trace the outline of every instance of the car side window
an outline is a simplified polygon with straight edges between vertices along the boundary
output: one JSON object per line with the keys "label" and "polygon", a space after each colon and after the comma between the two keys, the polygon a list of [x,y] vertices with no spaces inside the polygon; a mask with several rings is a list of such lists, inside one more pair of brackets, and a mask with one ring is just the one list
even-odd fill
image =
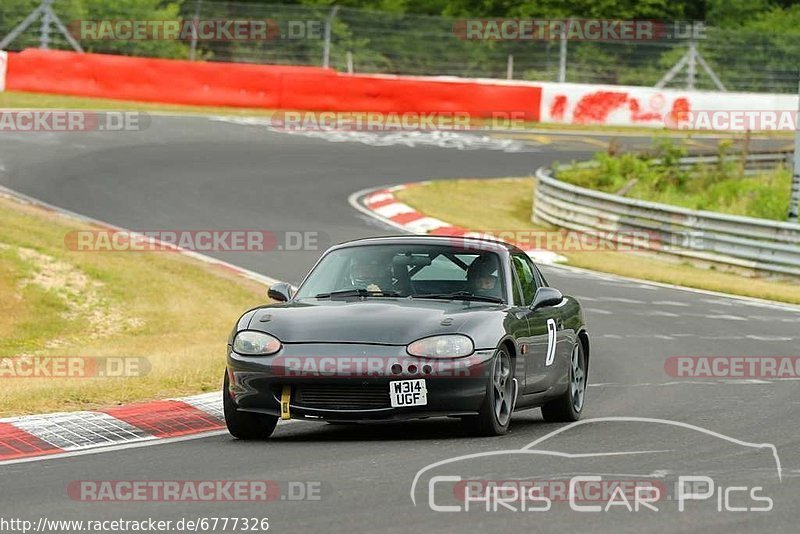
{"label": "car side window", "polygon": [[518,254],[512,254],[512,261],[514,270],[519,280],[522,290],[522,300],[524,305],[531,305],[537,286],[532,265],[529,259]]}
{"label": "car side window", "polygon": [[537,287],[549,287],[549,285],[547,281],[541,271],[541,270],[538,265],[534,265],[535,273],[537,277],[538,281]]}
{"label": "car side window", "polygon": [[[512,268],[511,272],[512,274],[512,283],[513,303],[518,306],[524,306],[524,300],[521,292],[519,278],[516,268]],[[513,259],[512,264],[513,266]]]}

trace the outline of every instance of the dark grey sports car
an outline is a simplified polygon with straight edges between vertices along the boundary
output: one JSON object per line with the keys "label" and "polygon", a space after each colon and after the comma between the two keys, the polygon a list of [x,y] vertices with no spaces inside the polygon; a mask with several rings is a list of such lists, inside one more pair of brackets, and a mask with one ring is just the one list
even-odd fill
{"label": "dark grey sports car", "polygon": [[333,246],[323,255],[294,294],[287,283],[272,285],[267,295],[278,303],[249,310],[238,320],[228,342],[223,395],[225,420],[232,436],[244,439],[267,438],[281,419],[319,420],[334,423],[381,421],[442,416],[461,418],[471,431],[480,435],[500,435],[508,431],[512,411],[540,407],[547,421],[576,421],[583,411],[589,363],[589,340],[580,303],[548,285],[541,273],[522,250],[503,242],[461,237],[400,237],[362,239]]}

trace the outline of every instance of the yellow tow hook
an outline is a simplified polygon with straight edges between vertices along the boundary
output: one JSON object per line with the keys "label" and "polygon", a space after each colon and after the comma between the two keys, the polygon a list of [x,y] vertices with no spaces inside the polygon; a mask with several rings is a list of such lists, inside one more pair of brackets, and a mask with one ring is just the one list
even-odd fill
{"label": "yellow tow hook", "polygon": [[290,410],[291,390],[291,386],[285,385],[282,390],[281,401],[281,420],[287,420],[291,419]]}

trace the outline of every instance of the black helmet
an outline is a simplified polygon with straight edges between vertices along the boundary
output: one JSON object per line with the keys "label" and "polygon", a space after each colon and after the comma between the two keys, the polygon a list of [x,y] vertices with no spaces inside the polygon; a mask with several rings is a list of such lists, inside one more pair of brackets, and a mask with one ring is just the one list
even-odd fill
{"label": "black helmet", "polygon": [[492,255],[486,255],[478,256],[470,265],[467,272],[467,278],[470,283],[475,283],[479,278],[488,277],[494,277],[494,273],[498,270],[498,263],[495,255],[491,254]]}
{"label": "black helmet", "polygon": [[373,255],[358,255],[351,261],[349,276],[351,285],[358,287],[366,287],[372,284],[378,284],[385,283],[386,278],[388,277],[387,266],[382,262],[380,258]]}

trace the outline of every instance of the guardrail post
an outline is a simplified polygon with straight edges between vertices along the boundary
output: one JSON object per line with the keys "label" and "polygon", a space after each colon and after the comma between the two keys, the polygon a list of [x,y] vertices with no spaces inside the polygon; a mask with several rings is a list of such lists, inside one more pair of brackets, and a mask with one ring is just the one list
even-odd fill
{"label": "guardrail post", "polygon": [[697,66],[699,65],[707,74],[718,89],[724,92],[728,90],[711,67],[705,60],[698,50],[698,39],[703,36],[705,27],[702,23],[693,22],[691,26],[691,33],[689,36],[689,49],[669,71],[656,83],[655,87],[660,89],[665,87],[684,67],[687,67],[687,89],[692,90],[695,88],[697,77]]}
{"label": "guardrail post", "polygon": [[798,89],[798,113],[795,119],[796,124],[795,139],[795,145],[793,159],[793,174],[788,219],[791,222],[798,222],[798,211],[800,208],[800,127],[797,123],[798,118],[800,118],[800,83]]}
{"label": "guardrail post", "polygon": [[49,10],[53,0],[43,0],[44,8],[42,12],[40,31],[40,42],[39,49],[49,49],[50,35],[50,14]]}
{"label": "guardrail post", "polygon": [[566,79],[567,53],[567,32],[570,19],[566,19],[560,38],[559,66],[558,83],[565,83]]}
{"label": "guardrail post", "polygon": [[687,90],[694,90],[696,78],[697,48],[696,41],[692,38],[689,44],[689,51],[687,67]]}
{"label": "guardrail post", "polygon": [[194,61],[196,57],[196,50],[198,42],[198,29],[199,23],[200,7],[202,3],[202,0],[196,0],[195,7],[195,12],[193,18],[192,32],[190,46],[189,57],[190,61]]}
{"label": "guardrail post", "polygon": [[330,66],[331,36],[333,20],[340,6],[333,6],[325,22],[324,35],[323,62],[322,67],[328,69]]}
{"label": "guardrail post", "polygon": [[800,157],[797,156],[800,155],[800,131],[797,131],[795,137],[795,150],[793,160],[793,172],[788,219],[791,222],[797,223],[800,209]]}

